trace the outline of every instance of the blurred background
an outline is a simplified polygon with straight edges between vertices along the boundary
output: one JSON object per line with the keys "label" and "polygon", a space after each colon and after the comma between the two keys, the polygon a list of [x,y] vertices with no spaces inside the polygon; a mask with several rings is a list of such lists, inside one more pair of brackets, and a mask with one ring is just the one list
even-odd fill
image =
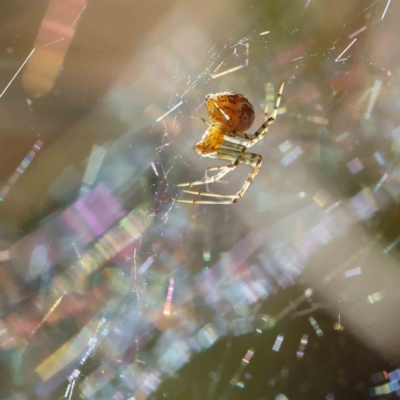
{"label": "blurred background", "polygon": [[[386,0],[287,0],[149,1],[119,0],[3,0],[0,21],[0,399],[204,399],[208,400],[253,399],[260,400],[397,398],[400,394],[400,271],[399,267],[400,219],[400,54],[399,1]],[[268,135],[251,150],[264,157],[262,168],[243,198],[235,205],[181,204],[175,200],[197,198],[181,192],[173,185],[203,178],[207,167],[223,163],[199,157],[192,149],[207,129],[201,118],[208,118],[204,100],[207,93],[229,90],[244,94],[254,105],[256,117],[251,134],[264,122],[264,110],[272,110],[280,80],[286,79],[278,116]],[[244,165],[218,182],[204,186],[204,191],[236,194],[250,171]]]}

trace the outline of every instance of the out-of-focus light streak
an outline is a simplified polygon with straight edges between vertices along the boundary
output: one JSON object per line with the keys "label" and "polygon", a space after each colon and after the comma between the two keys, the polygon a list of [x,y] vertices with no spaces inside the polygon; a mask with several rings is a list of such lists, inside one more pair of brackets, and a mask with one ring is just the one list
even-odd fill
{"label": "out-of-focus light streak", "polygon": [[366,113],[365,114],[365,119],[367,120],[370,118],[372,110],[376,102],[382,83],[382,81],[377,79],[376,79],[373,86],[371,95],[367,109]]}
{"label": "out-of-focus light streak", "polygon": [[150,372],[144,376],[143,382],[135,394],[134,398],[140,400],[144,399],[143,400],[147,399],[149,395],[155,391],[159,385],[160,385],[161,381],[159,374],[160,373]]}
{"label": "out-of-focus light streak", "polygon": [[[79,365],[82,366],[85,364],[90,355],[94,354],[96,345],[98,341],[97,337],[100,327],[106,322],[106,318],[102,318],[99,323],[93,335],[89,340],[88,345],[88,347],[85,353],[81,359]],[[67,378],[69,382],[76,379],[81,373],[80,369],[75,369],[68,378]],[[107,336],[108,332],[107,328],[106,327],[104,331],[103,329],[103,336]]]}
{"label": "out-of-focus light streak", "polygon": [[254,350],[255,349],[251,348],[247,350],[247,351],[241,362],[241,363],[234,375],[230,381],[231,386],[237,386],[239,382],[239,380],[244,370],[250,362],[254,354]]}
{"label": "out-of-focus light streak", "polygon": [[35,50],[35,48],[33,48],[33,49],[16,73],[8,84],[0,95],[0,99],[2,97],[14,80],[22,69],[34,52]]}
{"label": "out-of-focus light streak", "polygon": [[383,299],[383,294],[381,292],[377,292],[372,294],[367,297],[367,301],[370,305],[371,304],[375,303]]}
{"label": "out-of-focus light streak", "polygon": [[284,339],[284,335],[278,335],[273,345],[272,350],[276,352],[280,352],[279,351]]}
{"label": "out-of-focus light streak", "polygon": [[361,267],[357,267],[355,268],[344,272],[346,278],[348,278],[359,275],[362,273]]}
{"label": "out-of-focus light streak", "polygon": [[313,292],[311,288],[309,288],[305,290],[305,292],[287,306],[277,314],[273,319],[277,322],[287,315],[289,313],[294,310],[303,302],[311,296]]}
{"label": "out-of-focus light streak", "polygon": [[299,348],[296,354],[297,359],[298,358],[302,358],[304,355],[305,349],[307,345],[308,341],[308,336],[307,334],[303,334],[303,335],[300,342]]}
{"label": "out-of-focus light streak", "polygon": [[376,386],[375,387],[370,389],[370,395],[373,397],[377,396],[381,396],[389,394],[393,392],[396,392],[399,396],[400,394],[400,383],[397,379],[397,381],[392,381],[382,385]]}
{"label": "out-of-focus light streak", "polygon": [[197,340],[203,350],[211,347],[221,336],[221,333],[219,332],[217,327],[210,323],[209,323],[202,328],[200,330],[197,334]]}
{"label": "out-of-focus light streak", "polygon": [[366,89],[356,102],[355,104],[358,106],[359,106],[364,102],[368,95],[372,92],[372,88],[371,87],[367,89]]}
{"label": "out-of-focus light streak", "polygon": [[[80,332],[53,352],[34,369],[35,373],[40,377],[42,381],[49,381],[56,375],[64,372],[64,376],[71,370],[65,368],[74,362],[76,363],[82,355],[82,353],[86,353],[89,341],[97,335],[96,331],[102,322],[103,319],[95,316],[85,326],[81,328]],[[75,369],[68,377],[69,384],[80,375],[79,369]],[[104,365],[103,371],[107,369],[107,365]]]}
{"label": "out-of-focus light streak", "polygon": [[237,336],[249,333],[253,331],[254,329],[253,324],[254,326],[254,317],[244,317],[232,321],[231,324],[231,328],[233,332],[234,335]]}
{"label": "out-of-focus light streak", "polygon": [[264,115],[267,116],[268,114],[268,110],[273,110],[274,108],[275,101],[274,96],[275,98],[274,89],[274,85],[270,83],[269,83],[265,85],[265,96]]}
{"label": "out-of-focus light streak", "polygon": [[287,140],[280,145],[279,146],[279,150],[283,153],[284,153],[292,147],[291,142],[290,144],[289,140]]}
{"label": "out-of-focus light streak", "polygon": [[326,215],[327,214],[331,212],[342,204],[342,200],[340,200],[336,202],[325,210]]}
{"label": "out-of-focus light streak", "polygon": [[295,160],[303,153],[302,149],[298,146],[296,148],[289,153],[284,156],[281,160],[281,164],[286,167],[287,166],[293,162]]}
{"label": "out-of-focus light streak", "polygon": [[43,145],[43,140],[38,140],[35,144],[32,149],[27,155],[21,163],[17,169],[9,179],[6,185],[1,188],[0,193],[0,201],[3,201],[9,192],[11,188],[18,180],[25,170],[30,164]]}
{"label": "out-of-focus light streak", "polygon": [[379,208],[377,201],[370,187],[366,187],[352,198],[350,202],[356,215],[361,219],[365,220],[371,218]]}
{"label": "out-of-focus light streak", "polygon": [[53,87],[59,75],[64,59],[75,33],[74,20],[76,20],[76,16],[86,5],[86,0],[77,0],[66,2],[63,0],[48,0],[47,9],[37,33],[34,45],[36,51],[29,61],[23,73],[22,80],[22,85],[25,90],[35,97],[43,96],[49,93]]}
{"label": "out-of-focus light streak", "polygon": [[312,326],[314,329],[317,335],[317,336],[321,337],[323,336],[323,332],[320,328],[318,324],[314,318],[313,317],[309,317],[309,321]]}
{"label": "out-of-focus light streak", "polygon": [[236,67],[232,67],[234,68],[229,69],[217,74],[213,74],[211,77],[214,79],[230,73],[234,72],[243,68],[245,68],[245,65],[243,64]]}
{"label": "out-of-focus light streak", "polygon": [[[221,61],[221,63],[217,66],[213,72],[214,73],[219,70],[219,69],[223,64],[225,62]],[[236,48],[235,49],[236,51]]]}
{"label": "out-of-focus light streak", "polygon": [[151,162],[151,165],[156,176],[158,177],[159,175],[154,163],[155,162]]}
{"label": "out-of-focus light streak", "polygon": [[391,0],[388,0],[386,6],[382,15],[381,20],[382,20],[384,19],[389,6],[391,2]]}
{"label": "out-of-focus light streak", "polygon": [[209,262],[211,259],[211,252],[208,250],[203,250],[203,259],[205,262]]}
{"label": "out-of-focus light streak", "polygon": [[383,250],[384,254],[388,254],[396,245],[400,243],[400,236],[399,236]]}
{"label": "out-of-focus light streak", "polygon": [[318,192],[313,196],[313,199],[318,206],[320,207],[324,207],[328,202],[330,198],[330,197],[329,193],[323,190],[322,190]]}
{"label": "out-of-focus light streak", "polygon": [[307,116],[306,119],[308,121],[321,125],[325,126],[329,124],[329,119],[323,117],[317,116]]}
{"label": "out-of-focus light streak", "polygon": [[217,78],[222,76],[236,71],[246,67],[249,65],[249,43],[244,43],[246,44],[240,43],[237,44],[244,44],[242,45],[246,46],[246,56],[245,63],[236,67],[234,67],[224,71],[217,74],[212,74],[211,77],[213,79]]}
{"label": "out-of-focus light streak", "polygon": [[347,132],[345,132],[341,134],[336,137],[335,140],[337,142],[339,142],[343,140],[349,136],[349,133]]}
{"label": "out-of-focus light streak", "polygon": [[83,179],[83,184],[80,190],[80,195],[81,197],[87,194],[90,190],[96,179],[101,166],[103,160],[107,150],[99,145],[94,145],[91,152],[87,165]]}
{"label": "out-of-focus light streak", "polygon": [[349,36],[350,40],[351,39],[361,33],[367,29],[367,26],[363,26],[363,27],[354,32],[350,35]]}
{"label": "out-of-focus light streak", "polygon": [[156,119],[155,123],[157,123],[161,121],[167,116],[174,111],[183,104],[183,102],[182,100],[174,106],[164,114],[158,118]]}
{"label": "out-of-focus light streak", "polygon": [[142,274],[144,274],[153,262],[154,260],[155,259],[151,256],[146,259],[146,260],[139,269],[139,272]]}
{"label": "out-of-focus light streak", "polygon": [[5,251],[0,251],[0,262],[8,260],[11,258],[10,250],[3,250]]}
{"label": "out-of-focus light streak", "polygon": [[355,174],[364,169],[364,167],[360,159],[358,157],[354,159],[346,164],[346,165],[349,170],[351,174]]}
{"label": "out-of-focus light streak", "polygon": [[75,369],[68,378],[67,378],[69,382],[71,382],[77,378],[78,378],[80,374],[80,370],[76,369]]}
{"label": "out-of-focus light streak", "polygon": [[373,155],[376,161],[379,165],[383,166],[385,165],[385,161],[381,154],[379,152],[375,152],[374,155]]}
{"label": "out-of-focus light streak", "polygon": [[[296,117],[302,121],[308,121],[321,125],[325,126],[329,124],[329,119],[319,116],[313,116],[309,115],[305,116],[301,114],[290,114],[295,117]],[[280,107],[279,114],[282,114],[287,111],[284,108],[284,112]]]}
{"label": "out-of-focus light streak", "polygon": [[0,349],[7,350],[9,350],[14,347],[16,343],[16,339],[9,333],[5,325],[1,319],[0,320]]}
{"label": "out-of-focus light streak", "polygon": [[206,400],[212,400],[212,399],[217,387],[217,385],[224,371],[229,355],[231,351],[233,341],[231,338],[227,341],[221,361],[216,371],[213,375],[213,378],[211,383],[209,386],[207,395]]}
{"label": "out-of-focus light streak", "polygon": [[171,311],[171,307],[174,289],[174,279],[170,277],[166,300],[163,313],[164,315],[169,316]]}
{"label": "out-of-focus light streak", "polygon": [[304,56],[302,56],[292,59],[292,61],[296,61],[304,58]]}
{"label": "out-of-focus light streak", "polygon": [[[69,393],[68,400],[71,400],[73,392],[75,385],[76,380],[74,379],[68,386],[69,389],[70,387]],[[67,394],[65,397],[67,398]]]}
{"label": "out-of-focus light streak", "polygon": [[335,62],[344,61],[347,59],[341,59],[341,56],[356,42],[357,38],[355,38],[343,51],[335,60]]}
{"label": "out-of-focus light streak", "polygon": [[392,382],[400,380],[400,369],[395,369],[397,370],[392,371],[389,373],[388,373],[385,371],[382,372],[383,377],[390,378],[388,379]]}
{"label": "out-of-focus light streak", "polygon": [[68,384],[64,397],[67,398],[70,390],[71,388],[71,384]]}
{"label": "out-of-focus light streak", "polygon": [[81,259],[71,266],[63,273],[55,277],[52,283],[53,290],[51,296],[57,295],[60,292],[81,292],[85,284],[85,278],[98,270],[101,266],[117,254],[128,245],[138,238],[140,234],[144,229],[146,225],[142,219],[141,215],[135,215],[141,213],[140,205],[136,211],[136,209],[123,218],[112,228],[105,234],[90,248],[82,255]]}
{"label": "out-of-focus light streak", "polygon": [[[322,279],[322,283],[325,284],[329,283],[339,272],[349,267],[356,262],[358,258],[364,259],[368,254],[370,250],[374,247],[377,242],[381,237],[381,233],[377,233],[372,240],[371,239],[367,245],[363,247],[346,260],[341,264],[334,270],[328,274]],[[359,261],[356,263],[360,265]]]}
{"label": "out-of-focus light streak", "polygon": [[61,296],[60,296],[50,309],[42,319],[38,325],[32,330],[28,336],[27,340],[21,351],[21,353],[24,351],[29,344],[29,341],[41,327],[47,320],[49,317],[59,305],[60,303],[63,299],[66,293],[65,293]]}

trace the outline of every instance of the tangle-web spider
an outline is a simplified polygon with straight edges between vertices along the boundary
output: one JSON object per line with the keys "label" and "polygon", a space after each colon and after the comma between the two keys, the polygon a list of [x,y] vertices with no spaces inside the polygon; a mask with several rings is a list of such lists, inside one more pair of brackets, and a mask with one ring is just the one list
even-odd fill
{"label": "tangle-web spider", "polygon": [[215,182],[219,180],[228,173],[232,171],[240,164],[251,166],[252,170],[240,190],[235,194],[229,195],[189,190],[181,190],[182,192],[205,197],[214,197],[228,200],[192,200],[178,199],[177,202],[196,204],[232,204],[237,202],[245,193],[260,169],[262,162],[261,155],[246,152],[247,148],[251,147],[268,134],[268,127],[275,121],[280,103],[284,85],[284,80],[280,85],[273,113],[266,120],[254,134],[246,134],[245,131],[250,128],[254,120],[254,109],[248,99],[243,95],[228,91],[206,95],[206,106],[212,123],[203,120],[209,127],[201,139],[194,148],[195,152],[201,156],[230,161],[231,164],[207,168],[207,171],[221,171],[211,177],[206,177],[198,181],[182,183],[176,186],[181,187],[189,187]]}

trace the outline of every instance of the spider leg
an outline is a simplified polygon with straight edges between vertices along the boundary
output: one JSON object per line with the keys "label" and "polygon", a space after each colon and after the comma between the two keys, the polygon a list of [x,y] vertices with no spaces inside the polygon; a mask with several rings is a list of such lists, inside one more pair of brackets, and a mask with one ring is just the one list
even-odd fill
{"label": "spider leg", "polygon": [[244,144],[247,148],[251,147],[256,144],[259,140],[263,139],[268,133],[268,128],[276,119],[281,100],[282,95],[284,86],[284,81],[282,81],[279,88],[277,97],[274,109],[272,114],[268,118],[261,126],[253,135],[235,131],[235,136],[250,140]]}
{"label": "spider leg", "polygon": [[223,141],[223,145],[228,147],[232,147],[236,149],[240,149],[241,151],[236,160],[231,164],[212,167],[210,167],[206,168],[206,171],[210,171],[221,170],[228,168],[232,170],[234,169],[233,167],[238,165],[240,156],[244,154],[247,147],[243,144],[244,142],[229,136],[224,135],[225,140]]}
{"label": "spider leg", "polygon": [[249,153],[246,153],[246,155],[250,156],[250,161],[255,164],[253,168],[245,182],[240,190],[237,194],[237,198],[239,199],[243,196],[254,179],[258,173],[261,167],[262,163],[262,159],[261,155]]}
{"label": "spider leg", "polygon": [[191,190],[180,190],[185,193],[192,194],[200,196],[216,197],[221,198],[237,199],[238,198],[237,195],[227,195],[215,193],[207,192],[203,192]]}
{"label": "spider leg", "polygon": [[[193,194],[200,196],[215,197],[224,198],[228,198],[232,199],[230,203],[236,203],[245,193],[259,171],[261,167],[262,163],[262,158],[259,154],[246,153],[246,157],[249,160],[240,160],[240,163],[251,165],[253,168],[248,177],[244,183],[241,189],[234,195],[225,195],[207,192],[194,191],[186,190],[182,190],[182,192]],[[196,201],[192,201],[198,204],[227,204],[218,201],[211,203],[204,203],[200,200]]]}
{"label": "spider leg", "polygon": [[209,126],[211,125],[212,124],[203,118],[200,119],[208,126]]}
{"label": "spider leg", "polygon": [[190,187],[198,185],[209,184],[207,183],[212,183],[220,179],[229,172],[230,172],[229,168],[228,170],[225,171],[225,170],[211,177],[204,178],[201,180],[191,182],[187,182],[175,185],[177,187]]}
{"label": "spider leg", "polygon": [[228,114],[220,107],[219,106],[215,101],[212,101],[215,107],[218,109],[225,119],[226,123],[232,128],[232,121]]}
{"label": "spider leg", "polygon": [[206,171],[214,171],[224,169],[226,168],[226,165],[222,165],[220,166],[210,167],[206,168]]}
{"label": "spider leg", "polygon": [[233,201],[215,201],[197,200],[183,200],[179,199],[175,201],[182,203],[195,204],[233,204]]}
{"label": "spider leg", "polygon": [[[189,186],[190,187],[198,185],[210,183],[215,182],[219,180],[228,173],[234,170],[238,166],[240,157],[244,154],[246,148],[244,145],[235,143],[227,140],[224,140],[222,144],[223,145],[228,147],[232,147],[236,149],[240,149],[242,151],[234,151],[237,155],[235,160],[233,163],[223,166],[211,167],[206,170],[223,170],[215,175],[211,177],[204,178],[198,181],[182,183],[175,186],[180,187],[185,187]],[[220,150],[216,150],[216,155],[210,155],[211,157],[216,158],[220,158],[219,153],[220,155]],[[227,137],[225,139],[233,139]]]}
{"label": "spider leg", "polygon": [[224,195],[215,193],[191,191],[189,190],[181,190],[183,192],[200,196],[216,197],[224,199],[231,199],[229,200],[214,200],[216,201],[199,199],[187,200],[176,200],[179,202],[194,204],[229,204],[236,203],[245,193],[260,169],[262,162],[262,158],[260,155],[249,153],[242,154],[235,150],[219,149],[217,152],[217,158],[223,159],[236,160],[231,165],[240,163],[251,166],[252,170],[242,187],[235,195]]}

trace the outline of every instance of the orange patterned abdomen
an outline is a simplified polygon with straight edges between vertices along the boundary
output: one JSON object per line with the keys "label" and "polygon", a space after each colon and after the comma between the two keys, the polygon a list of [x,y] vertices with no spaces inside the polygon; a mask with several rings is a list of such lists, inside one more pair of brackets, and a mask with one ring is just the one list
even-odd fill
{"label": "orange patterned abdomen", "polygon": [[231,133],[234,130],[241,132],[244,132],[252,126],[254,119],[254,110],[249,100],[244,96],[234,92],[226,91],[207,95],[206,98],[206,106],[212,123],[219,122],[225,125]]}

